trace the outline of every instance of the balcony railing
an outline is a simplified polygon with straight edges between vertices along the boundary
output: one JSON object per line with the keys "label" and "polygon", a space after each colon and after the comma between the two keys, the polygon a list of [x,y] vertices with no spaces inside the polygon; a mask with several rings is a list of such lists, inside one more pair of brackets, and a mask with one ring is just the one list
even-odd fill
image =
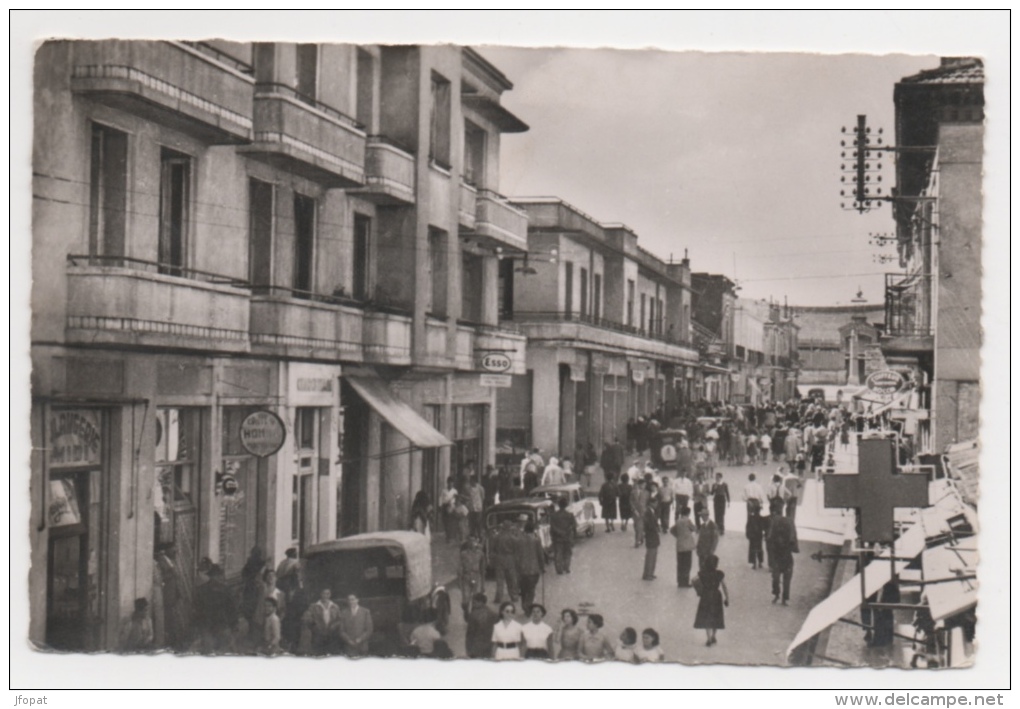
{"label": "balcony railing", "polygon": [[351,192],[380,204],[410,204],[415,202],[415,160],[414,153],[397,142],[386,137],[377,135],[368,137],[365,162],[365,187]]}
{"label": "balcony railing", "polygon": [[691,340],[668,331],[659,332],[625,324],[605,317],[596,317],[590,314],[581,314],[576,312],[554,311],[515,311],[511,314],[503,314],[507,320],[517,322],[578,322],[613,331],[684,347],[692,347]]}
{"label": "balcony railing", "polygon": [[110,41],[76,42],[74,50],[75,63],[71,77],[71,89],[122,110],[130,111],[148,119],[186,132],[208,143],[245,143],[253,139],[253,98],[254,81],[250,75],[250,67],[206,45],[198,46],[176,42]]}
{"label": "balcony railing", "polygon": [[266,162],[330,187],[350,188],[364,185],[366,150],[366,137],[361,125],[354,119],[329,105],[296,91],[293,87],[277,83],[260,83],[255,86],[254,103],[254,143],[238,150]]}
{"label": "balcony railing", "polygon": [[474,232],[480,236],[485,237],[499,245],[523,251],[527,249],[528,217],[526,213],[513,206],[506,197],[490,189],[480,189],[477,194]]}
{"label": "balcony railing", "polygon": [[321,294],[277,286],[256,285],[252,287],[251,312],[250,316],[253,349],[260,348],[263,353],[328,360],[363,361],[363,313],[359,303],[345,297]]}
{"label": "balcony railing", "polygon": [[73,267],[82,266],[121,268],[144,272],[155,273],[220,285],[226,285],[238,288],[251,289],[251,285],[247,280],[203,270],[172,264],[116,255],[81,255],[69,254],[66,258],[68,265]]}
{"label": "balcony railing", "polygon": [[933,333],[931,323],[932,279],[930,274],[920,274],[908,275],[892,273],[885,275],[885,334],[890,337],[930,337]]}

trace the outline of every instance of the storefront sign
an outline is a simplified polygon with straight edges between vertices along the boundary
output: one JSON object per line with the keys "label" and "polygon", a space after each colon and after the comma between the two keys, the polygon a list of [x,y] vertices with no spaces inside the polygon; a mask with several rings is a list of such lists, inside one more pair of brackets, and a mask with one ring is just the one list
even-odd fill
{"label": "storefront sign", "polygon": [[501,373],[506,372],[512,368],[512,360],[507,354],[494,352],[490,352],[484,354],[481,358],[481,367],[488,372],[497,373]]}
{"label": "storefront sign", "polygon": [[95,410],[80,409],[76,410],[58,410],[51,413],[47,435],[48,462],[51,467],[98,465],[101,461],[101,436],[102,432],[99,412]]}
{"label": "storefront sign", "polygon": [[332,379],[328,378],[321,378],[299,377],[296,382],[296,390],[300,392],[332,392]]}
{"label": "storefront sign", "polygon": [[511,375],[501,374],[480,374],[480,385],[484,387],[503,388],[510,388],[512,385],[512,379]]}
{"label": "storefront sign", "polygon": [[268,457],[280,450],[286,438],[286,431],[283,421],[274,412],[264,410],[251,413],[242,422],[240,432],[241,444],[249,453],[258,457]]}
{"label": "storefront sign", "polygon": [[902,375],[895,371],[891,370],[883,370],[871,373],[866,380],[866,387],[871,391],[877,394],[885,396],[891,396],[900,391],[903,386],[904,382]]}
{"label": "storefront sign", "polygon": [[237,478],[231,474],[226,474],[222,477],[221,482],[222,490],[225,495],[233,495],[237,493],[239,489],[239,484]]}

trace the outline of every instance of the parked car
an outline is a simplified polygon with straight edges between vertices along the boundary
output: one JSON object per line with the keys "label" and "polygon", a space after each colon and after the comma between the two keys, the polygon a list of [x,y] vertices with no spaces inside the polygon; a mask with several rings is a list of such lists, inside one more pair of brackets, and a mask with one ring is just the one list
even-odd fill
{"label": "parked car", "polygon": [[594,535],[596,523],[596,515],[594,503],[585,497],[584,491],[579,483],[568,483],[556,485],[540,486],[533,489],[530,497],[546,499],[558,504],[559,499],[567,499],[567,510],[574,514],[577,524],[577,531],[589,537]]}
{"label": "parked car", "polygon": [[410,629],[424,621],[431,609],[433,584],[430,542],[423,534],[410,531],[390,531],[360,534],[311,546],[305,551],[303,573],[306,586],[316,593],[323,588],[330,588],[333,598],[342,606],[347,595],[353,593],[372,614],[374,632],[369,642],[370,654],[377,656],[390,656],[405,646]]}
{"label": "parked car", "polygon": [[485,510],[484,519],[483,549],[485,554],[487,568],[491,568],[490,544],[498,527],[506,521],[524,524],[527,520],[533,522],[548,560],[552,558],[552,544],[550,528],[550,517],[554,509],[554,503],[548,498],[517,498],[493,505]]}

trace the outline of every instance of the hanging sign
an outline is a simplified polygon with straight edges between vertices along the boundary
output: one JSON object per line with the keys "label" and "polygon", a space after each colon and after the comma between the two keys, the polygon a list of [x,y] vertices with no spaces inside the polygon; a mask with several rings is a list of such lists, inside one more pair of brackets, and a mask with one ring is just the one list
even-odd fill
{"label": "hanging sign", "polygon": [[47,432],[48,464],[52,467],[98,465],[101,461],[101,430],[100,414],[97,410],[83,409],[59,410],[51,412]]}
{"label": "hanging sign", "polygon": [[480,385],[484,387],[503,388],[510,388],[512,385],[512,379],[511,375],[501,374],[480,374]]}
{"label": "hanging sign", "polygon": [[885,396],[891,396],[899,392],[903,386],[904,380],[901,374],[892,370],[879,370],[867,376],[866,383],[866,387],[873,392]]}
{"label": "hanging sign", "polygon": [[501,373],[506,372],[512,368],[512,360],[507,354],[496,352],[487,352],[481,358],[481,366],[485,371],[495,373]]}
{"label": "hanging sign", "polygon": [[286,431],[283,421],[273,412],[266,410],[250,413],[242,422],[240,430],[241,445],[251,454],[261,458],[269,457],[279,451],[286,439]]}

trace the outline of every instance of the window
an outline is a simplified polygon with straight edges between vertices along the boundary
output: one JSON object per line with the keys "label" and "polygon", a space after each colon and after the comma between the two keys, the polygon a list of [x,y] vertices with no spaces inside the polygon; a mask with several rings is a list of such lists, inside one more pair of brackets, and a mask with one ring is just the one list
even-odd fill
{"label": "window", "polygon": [[183,275],[183,269],[186,264],[186,248],[190,207],[190,175],[191,161],[189,157],[180,153],[164,148],[161,153],[160,214],[158,253],[160,272],[172,275]]}
{"label": "window", "polygon": [[588,316],[588,300],[589,296],[588,289],[588,269],[581,267],[580,272],[580,314],[583,319]]}
{"label": "window", "polygon": [[273,207],[274,189],[272,184],[255,179],[249,179],[249,274],[250,282],[255,285],[270,285],[272,281],[273,225]]}
{"label": "window", "polygon": [[157,482],[153,490],[156,527],[154,531],[156,546],[176,542],[177,531],[182,527],[177,522],[177,516],[194,512],[197,507],[197,495],[200,446],[200,411],[196,409],[174,408],[159,408],[156,414],[155,474]]}
{"label": "window", "polygon": [[482,319],[483,277],[483,265],[482,256],[463,252],[462,257],[461,282],[461,317],[469,322],[480,323]]}
{"label": "window", "polygon": [[314,280],[315,199],[295,193],[294,200],[294,264],[292,285],[295,297],[307,297],[313,290]]}
{"label": "window", "polygon": [[374,71],[374,57],[366,51],[358,48],[356,58],[357,65],[356,70],[357,89],[356,98],[357,102],[356,109],[356,120],[371,132],[373,126],[375,86]]}
{"label": "window", "polygon": [[565,273],[564,277],[565,283],[565,299],[564,312],[569,320],[573,312],[573,262],[564,262]]}
{"label": "window", "polygon": [[499,293],[499,315],[500,319],[513,319],[514,301],[514,261],[511,259],[501,259],[499,262],[499,281],[498,285]]}
{"label": "window", "polygon": [[646,302],[647,296],[643,292],[640,297],[640,308],[639,329],[643,329],[645,323],[646,311]]}
{"label": "window", "polygon": [[660,298],[658,301],[658,305],[657,320],[656,324],[658,333],[661,335],[664,330],[664,301]]}
{"label": "window", "polygon": [[356,213],[354,219],[354,230],[352,288],[353,297],[362,301],[371,299],[371,261],[370,242],[372,223],[370,218]]}
{"label": "window", "polygon": [[446,170],[450,168],[451,128],[451,86],[450,82],[438,74],[433,73],[431,83],[430,147],[430,159]]}
{"label": "window", "polygon": [[628,279],[627,284],[626,320],[626,325],[633,328],[634,322],[634,311],[635,289],[635,281]]}
{"label": "window", "polygon": [[431,285],[429,293],[430,297],[426,309],[428,313],[439,317],[446,317],[446,256],[448,236],[445,231],[433,228],[429,228],[429,280]]}
{"label": "window", "polygon": [[475,186],[484,187],[484,173],[486,142],[486,136],[485,131],[470,121],[465,121],[464,146],[464,181]]}
{"label": "window", "polygon": [[593,287],[592,310],[593,317],[597,321],[601,318],[602,280],[601,274],[594,274],[593,279]]}
{"label": "window", "polygon": [[93,123],[91,143],[89,253],[96,256],[122,256],[125,252],[125,221],[127,185],[127,134]]}
{"label": "window", "polygon": [[317,44],[298,44],[296,50],[296,89],[301,100],[314,104],[317,97],[319,48]]}

